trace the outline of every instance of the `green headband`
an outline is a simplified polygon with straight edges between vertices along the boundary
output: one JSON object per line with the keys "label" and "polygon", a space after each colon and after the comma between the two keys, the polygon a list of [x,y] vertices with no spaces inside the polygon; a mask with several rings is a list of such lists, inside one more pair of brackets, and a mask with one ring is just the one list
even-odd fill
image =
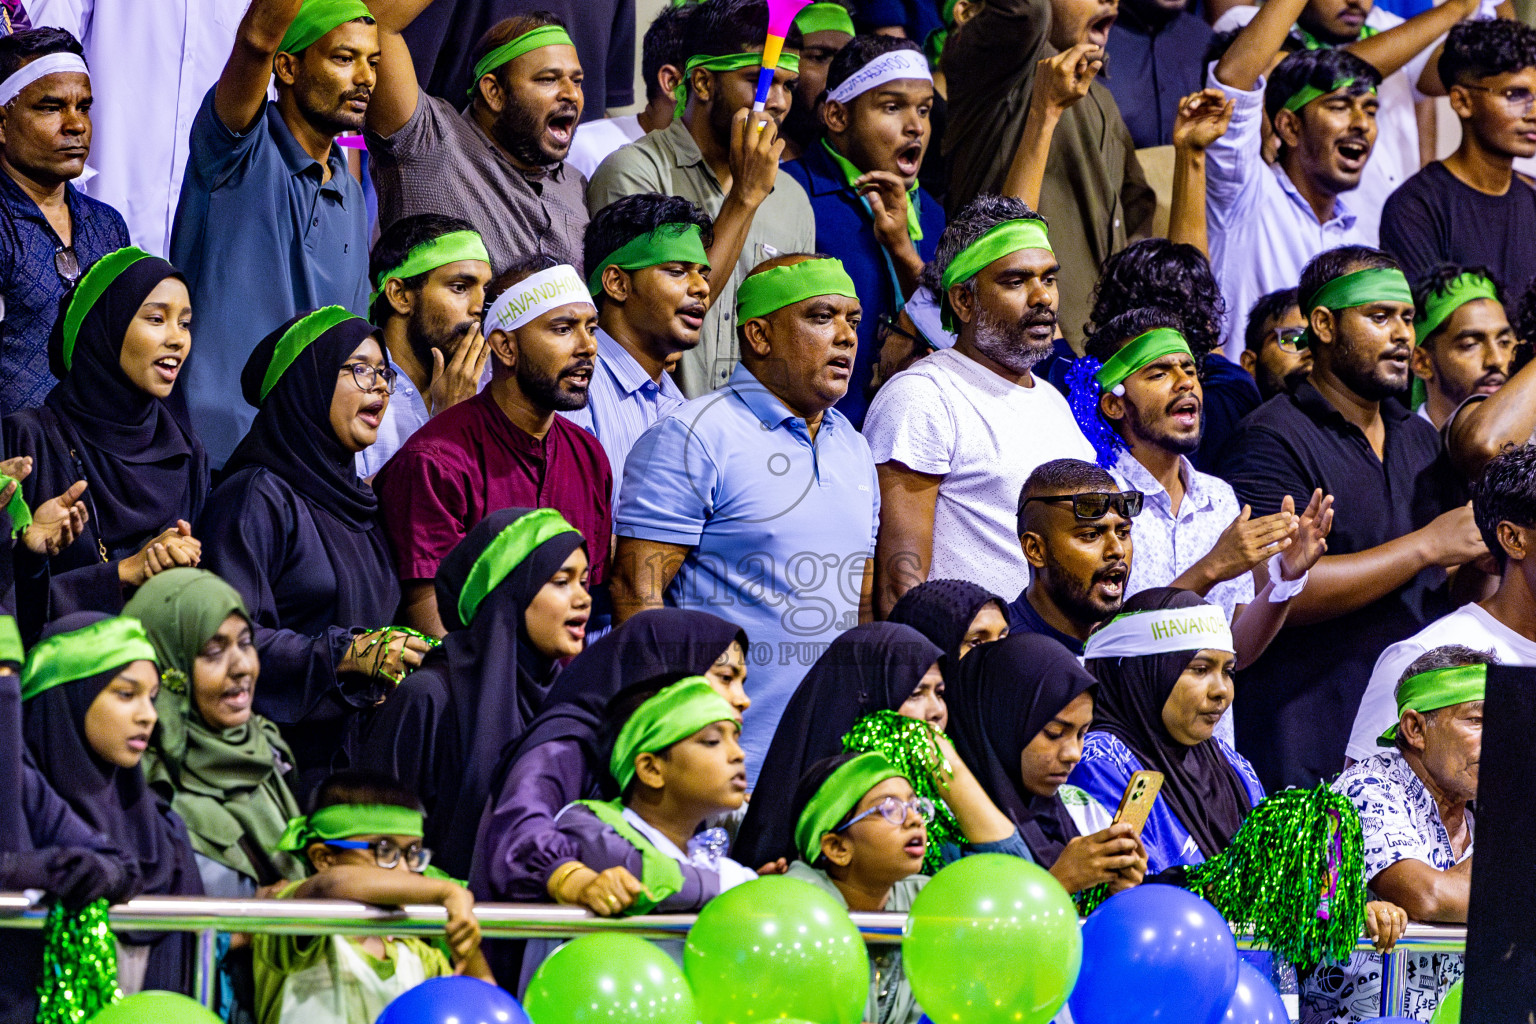
{"label": "green headband", "polygon": [[[690,58],[685,65],[683,76],[675,88],[676,103],[674,117],[681,117],[686,104],[687,87],[693,71],[700,68],[715,72],[732,72],[760,66],[763,58],[762,53],[745,52],[715,56],[699,55]],[[800,68],[800,59],[797,53],[783,52],[776,69],[797,75]]]}
{"label": "green headband", "polygon": [[[1310,323],[1311,312],[1320,308],[1334,310],[1356,307],[1376,302],[1400,302],[1413,305],[1413,294],[1403,273],[1396,269],[1373,268],[1342,275],[1324,284],[1302,306],[1303,317]],[[1304,339],[1309,345],[1313,339],[1310,325]]]}
{"label": "green headband", "polygon": [[302,816],[290,819],[276,847],[279,851],[294,852],[303,850],[313,843],[364,835],[399,836],[424,836],[424,818],[420,811],[396,805],[360,804],[339,804],[323,808],[306,817]]}
{"label": "green headband", "polygon": [[71,368],[73,352],[80,328],[93,306],[116,279],[132,265],[144,259],[151,258],[150,254],[136,247],[128,246],[117,250],[102,257],[94,263],[76,285],[64,319],[62,331],[62,361],[66,371]]}
{"label": "green headband", "polygon": [[29,509],[25,502],[23,492],[20,481],[0,473],[0,491],[11,484],[15,484],[16,488],[5,509],[11,520],[13,536],[19,536],[31,525],[32,517]]}
{"label": "green headband", "polygon": [[953,257],[941,276],[941,318],[944,329],[957,333],[960,326],[947,298],[950,288],[973,278],[985,267],[996,260],[1026,249],[1042,249],[1053,252],[1048,236],[1045,222],[1037,218],[1007,220],[988,230],[975,241]]}
{"label": "green headband", "polygon": [[342,306],[327,306],[313,312],[294,323],[282,336],[275,347],[272,359],[263,378],[259,398],[264,400],[282,376],[304,350],[318,338],[333,328],[350,319],[357,318]]}
{"label": "green headband", "polygon": [[803,300],[822,295],[836,295],[858,298],[853,282],[840,260],[832,258],[818,258],[780,266],[745,277],[738,289],[738,323],[764,316]]}
{"label": "green headband", "polygon": [[702,242],[702,230],[699,225],[690,223],[673,223],[662,225],[650,233],[637,236],[603,259],[590,274],[587,283],[591,294],[595,297],[602,293],[602,277],[606,267],[613,266],[623,270],[634,270],[671,262],[695,263],[709,268],[709,258]]}
{"label": "green headband", "polygon": [[335,28],[347,22],[364,18],[372,19],[372,14],[362,0],[304,0],[299,12],[285,34],[278,48],[279,52],[297,54]]}
{"label": "green headband", "polygon": [[[1413,676],[1401,682],[1397,694],[1397,705],[1399,720],[1404,711],[1411,709],[1422,713],[1473,701],[1485,699],[1487,667],[1484,663],[1430,670]],[[1395,743],[1399,726],[1395,723],[1378,738],[1378,745],[1391,746]]]}
{"label": "green headband", "polygon": [[376,288],[369,298],[370,307],[380,298],[389,279],[409,279],[446,265],[463,260],[474,260],[491,263],[489,254],[481,236],[475,230],[460,230],[446,233],[412,248],[398,266],[381,274],[376,282]]}
{"label": "green headband", "polygon": [[1186,340],[1180,332],[1171,328],[1156,328],[1140,335],[1117,351],[1094,376],[1096,381],[1103,390],[1112,391],[1131,375],[1156,360],[1169,354],[1180,353],[1192,356],[1192,352]]}
{"label": "green headband", "polygon": [[579,533],[556,509],[541,507],[515,520],[501,531],[475,560],[460,591],[457,603],[461,623],[470,624],[482,601],[533,551],[552,538],[567,533]]}
{"label": "green headband", "polygon": [[900,770],[882,753],[869,752],[858,755],[834,770],[818,789],[798,819],[795,829],[795,846],[807,864],[813,864],[820,855],[821,840],[827,835],[836,831],[866,794],[875,786],[891,778],[904,778]]}
{"label": "green headband", "polygon": [[635,759],[639,754],[659,752],[716,722],[736,720],[736,711],[701,676],[693,676],[668,686],[641,704],[624,724],[614,745],[609,767],[622,793],[635,777]]}
{"label": "green headband", "polygon": [[1463,273],[1449,282],[1441,289],[1428,296],[1425,307],[1415,319],[1416,343],[1420,344],[1433,333],[1460,307],[1470,302],[1482,299],[1500,300],[1494,282],[1487,278],[1473,273]]}
{"label": "green headband", "polygon": [[16,622],[13,616],[0,616],[0,664],[22,665],[25,657],[25,652]]}
{"label": "green headband", "polygon": [[805,35],[822,31],[836,31],[851,35],[857,34],[851,17],[846,8],[836,3],[810,3],[795,17],[794,26]]}
{"label": "green headband", "polygon": [[[1331,89],[1325,90],[1309,84],[1305,86],[1293,95],[1283,104],[1282,109],[1296,112],[1309,103],[1324,96],[1347,88],[1356,83],[1359,79],[1352,77],[1337,80]],[[1369,90],[1372,95],[1376,94],[1376,90],[1374,86]]]}
{"label": "green headband", "polygon": [[487,53],[474,67],[472,83],[466,94],[472,98],[476,95],[479,82],[484,75],[536,49],[554,45],[575,45],[565,28],[558,25],[545,25],[518,36]]}
{"label": "green headband", "polygon": [[78,630],[53,636],[36,644],[27,657],[22,675],[21,697],[25,701],[59,685],[84,679],[142,660],[158,664],[156,652],[141,623],[137,619],[119,616],[102,620]]}

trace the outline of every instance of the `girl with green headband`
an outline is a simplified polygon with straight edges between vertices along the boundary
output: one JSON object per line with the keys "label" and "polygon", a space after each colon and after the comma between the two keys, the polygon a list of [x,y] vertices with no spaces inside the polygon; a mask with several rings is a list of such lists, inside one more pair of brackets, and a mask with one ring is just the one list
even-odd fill
{"label": "girl with green headband", "polygon": [[31,549],[18,551],[24,583],[17,606],[24,612],[23,633],[35,638],[50,607],[118,612],[124,595],[163,568],[197,563],[201,546],[191,533],[208,489],[209,463],[190,423],[169,401],[191,347],[189,292],[181,273],[168,263],[131,246],[101,257],[66,296],[49,342],[50,369],[60,382],[41,407],[13,413],[3,421],[3,449],[12,455],[32,457],[32,469],[20,487],[24,504],[33,508],[59,495],[81,506],[86,521],[78,541],[46,557],[46,572]]}
{"label": "girl with green headband", "polygon": [[[155,650],[137,620],[81,611],[54,621],[29,653],[22,677],[23,734],[28,752],[46,780],[88,826],[115,842],[136,866],[143,893],[158,895],[201,896],[203,889],[184,824],[147,785],[141,764],[157,719],[154,699],[161,683]],[[118,936],[118,982],[125,992],[151,989],[190,990],[192,936],[172,933]]]}
{"label": "girl with green headband", "polygon": [[470,893],[443,873],[429,869],[433,851],[423,843],[421,802],[390,775],[372,771],[348,770],[331,775],[316,791],[312,813],[290,819],[275,848],[307,859],[315,872],[308,879],[287,885],[276,894],[277,899],[340,899],[394,908],[422,904],[443,906],[447,917],[445,938],[453,960],[419,937],[256,935],[252,940],[259,1024],[356,1024],[373,1021],[394,998],[429,979],[461,974],[496,983],[480,947],[480,932]]}
{"label": "girl with green headband", "polygon": [[[797,857],[785,873],[827,892],[852,912],[907,912],[929,878],[921,873],[928,841],[927,826],[936,811],[932,802],[915,794],[912,785],[883,754],[870,752],[843,754],[816,762],[800,781],[794,798]],[[862,1018],[868,1024],[916,1024],[923,1016],[903,972],[899,947],[891,946],[871,954],[872,990]]]}
{"label": "girl with green headband", "polygon": [[382,698],[404,674],[419,665],[429,645],[424,639],[390,627],[400,602],[400,589],[375,492],[355,474],[355,455],[373,442],[395,379],[372,325],[337,306],[294,317],[274,330],[253,349],[240,379],[246,402],[259,409],[248,433],[235,450],[198,526],[208,543],[205,566],[240,593],[254,626],[256,644],[269,681],[256,696],[256,709],[282,729],[299,769],[291,783],[301,797],[325,777],[357,714]]}

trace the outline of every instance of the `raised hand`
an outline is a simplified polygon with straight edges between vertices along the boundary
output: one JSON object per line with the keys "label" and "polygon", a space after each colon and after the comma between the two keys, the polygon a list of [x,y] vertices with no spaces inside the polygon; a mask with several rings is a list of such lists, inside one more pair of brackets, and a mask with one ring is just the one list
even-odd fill
{"label": "raised hand", "polygon": [[1179,149],[1201,152],[1227,132],[1235,105],[1220,89],[1208,88],[1182,98],[1178,106],[1173,134],[1173,144]]}
{"label": "raised hand", "polygon": [[[1315,489],[1306,508],[1300,517],[1294,543],[1281,554],[1282,575],[1287,580],[1297,580],[1314,565],[1327,551],[1327,539],[1333,523],[1333,495],[1323,495],[1322,489]],[[1283,499],[1282,511],[1288,513],[1294,511],[1294,499],[1288,495]]]}
{"label": "raised hand", "polygon": [[754,210],[766,199],[773,189],[785,143],[779,136],[778,125],[769,117],[758,123],[752,123],[758,118],[764,118],[744,108],[733,115],[729,156],[729,167],[732,178],[731,195]]}
{"label": "raised hand", "polygon": [[1058,114],[1086,96],[1095,77],[1104,66],[1105,54],[1102,49],[1085,42],[1038,62],[1032,89],[1031,104]]}

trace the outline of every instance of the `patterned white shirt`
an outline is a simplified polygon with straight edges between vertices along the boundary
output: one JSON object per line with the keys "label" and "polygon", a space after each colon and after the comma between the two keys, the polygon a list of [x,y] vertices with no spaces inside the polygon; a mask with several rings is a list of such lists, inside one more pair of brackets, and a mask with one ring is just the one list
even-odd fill
{"label": "patterned white shirt", "polygon": [[[1364,871],[1368,885],[1381,871],[1402,860],[1415,859],[1443,872],[1472,855],[1472,812],[1465,813],[1469,842],[1461,857],[1457,857],[1430,791],[1395,747],[1353,764],[1340,775],[1331,788],[1348,798],[1360,814],[1364,844]],[[1383,957],[1372,953],[1355,953],[1347,964],[1321,967],[1303,986],[1304,1024],[1349,1024],[1378,1017]],[[1441,997],[1463,974],[1463,955],[1455,953],[1424,953],[1408,956],[1405,1006],[1391,1009],[1417,1020],[1429,1021]]]}

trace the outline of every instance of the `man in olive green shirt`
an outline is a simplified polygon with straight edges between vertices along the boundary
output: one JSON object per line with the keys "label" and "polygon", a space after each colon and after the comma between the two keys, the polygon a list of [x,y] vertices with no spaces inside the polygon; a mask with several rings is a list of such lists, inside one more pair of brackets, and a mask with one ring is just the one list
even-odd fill
{"label": "man in olive green shirt", "polygon": [[[1084,42],[1103,48],[1117,9],[1113,0],[985,0],[979,10],[949,35],[944,50],[949,122],[943,146],[952,170],[947,205],[952,215],[982,192],[1000,192],[1024,130],[1038,62]],[[1080,347],[1083,324],[1090,317],[1092,290],[1107,257],[1150,228],[1156,201],[1136,157],[1132,138],[1107,87],[1094,80],[1087,95],[1063,112],[1053,134],[1037,211],[1049,221],[1051,242],[1062,268],[1059,283],[1059,320],[1063,334]]]}
{"label": "man in olive green shirt", "polygon": [[593,214],[624,196],[654,191],[689,199],[714,219],[714,244],[709,248],[711,301],[696,348],[684,353],[673,375],[689,399],[714,391],[729,379],[738,362],[735,312],[737,286],[757,264],[778,255],[815,251],[815,218],[808,198],[796,180],[777,171],[784,144],[777,129],[789,108],[798,65],[799,31],[791,31],[762,117],[749,118],[759,65],[744,56],[760,54],[768,20],[766,0],[712,0],[689,25],[695,51],[686,78],[686,104],[683,114],[666,129],[650,133],[613,153],[596,169],[587,191],[587,206]]}

